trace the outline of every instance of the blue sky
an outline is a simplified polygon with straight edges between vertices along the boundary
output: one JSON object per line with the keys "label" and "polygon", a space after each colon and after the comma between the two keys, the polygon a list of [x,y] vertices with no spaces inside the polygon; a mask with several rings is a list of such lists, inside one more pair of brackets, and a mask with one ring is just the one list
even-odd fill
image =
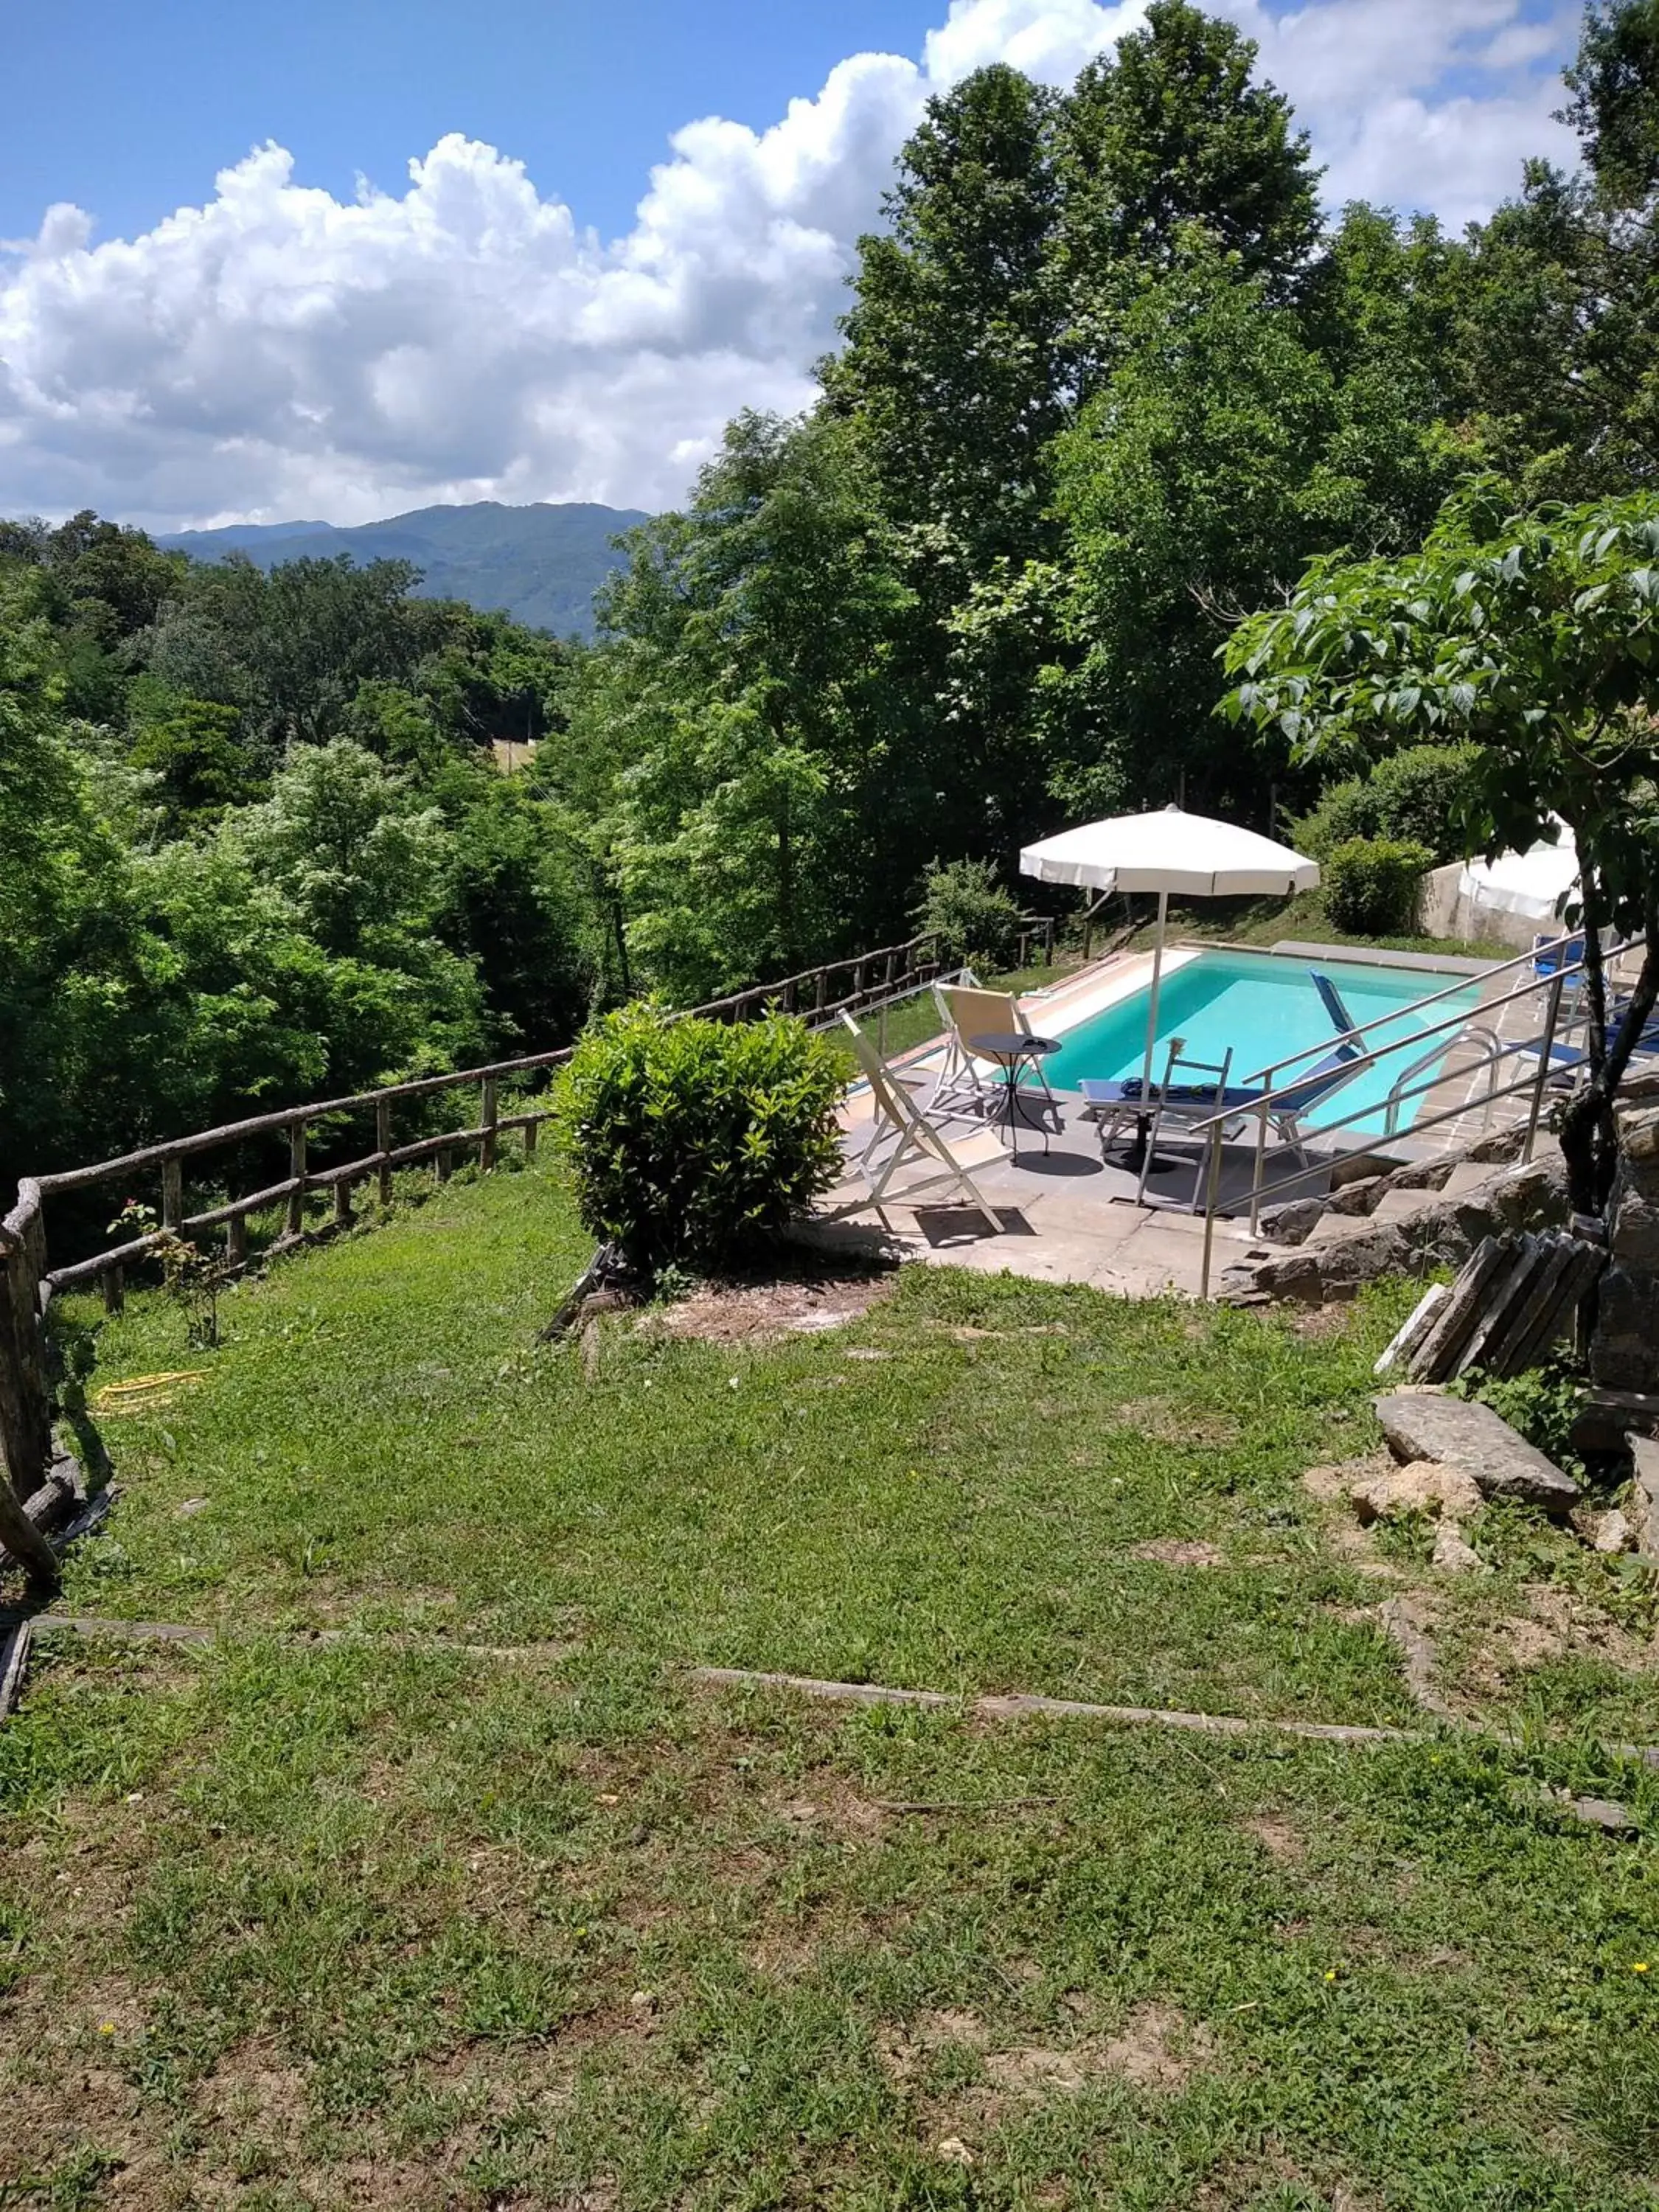
{"label": "blue sky", "polygon": [[[1144,0],[0,0],[0,513],[100,511],[161,527],[312,516],[352,523],[434,501],[587,499],[653,508],[678,501],[739,407],[795,411],[812,400],[811,366],[835,342],[859,234],[876,222],[896,153],[932,97],[996,60],[1059,86],[1143,20]],[[1325,171],[1328,198],[1431,210],[1456,229],[1515,190],[1527,154],[1571,160],[1572,142],[1552,119],[1579,10],[1571,0],[1209,0],[1260,43],[1262,69],[1292,100]]]}
{"label": "blue sky", "polygon": [[714,112],[763,130],[796,94],[815,93],[836,61],[865,48],[914,55],[942,10],[938,0],[13,0],[3,6],[7,92],[0,94],[0,236],[32,234],[50,203],[71,200],[96,216],[99,237],[133,234],[180,206],[199,203],[216,173],[270,137],[295,153],[301,178],[349,197],[360,171],[381,187],[402,186],[407,161],[456,130],[518,155],[542,191],[568,199],[578,220],[611,237],[627,229],[652,165],[666,156],[670,135],[687,120]]}

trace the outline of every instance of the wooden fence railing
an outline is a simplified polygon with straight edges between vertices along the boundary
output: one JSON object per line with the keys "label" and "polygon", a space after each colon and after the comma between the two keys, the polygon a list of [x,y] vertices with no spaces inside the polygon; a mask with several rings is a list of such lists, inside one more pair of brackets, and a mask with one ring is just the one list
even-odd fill
{"label": "wooden fence railing", "polygon": [[[331,1194],[334,1228],[352,1224],[355,1193],[372,1181],[380,1205],[390,1203],[394,1170],[429,1163],[440,1182],[452,1174],[457,1153],[474,1153],[481,1171],[495,1166],[503,1137],[517,1132],[529,1156],[551,1107],[526,1103],[503,1113],[503,1090],[524,1090],[571,1056],[566,1048],[343,1097],[291,1106],[149,1146],[90,1165],[24,1181],[0,1231],[0,1546],[24,1558],[28,1537],[17,1530],[15,1502],[34,1495],[52,1464],[53,1407],[43,1316],[52,1295],[96,1285],[112,1311],[123,1304],[125,1271],[173,1240],[223,1231],[225,1269],[233,1273],[246,1263],[249,1218],[281,1207],[284,1222],[275,1250],[304,1237],[306,1200],[319,1192]],[[747,989],[688,1011],[707,1018],[738,1022],[777,1004],[818,1026],[927,983],[942,971],[937,937],[923,934]],[[50,1198],[153,1175],[159,1178],[158,1226],[88,1257],[55,1268],[49,1267],[44,1205]],[[204,1153],[275,1139],[287,1147],[287,1174],[251,1192],[187,1214],[185,1210],[185,1164]],[[452,1090],[477,1091],[477,1119],[467,1125],[394,1143],[396,1109]],[[313,1167],[308,1159],[310,1132],[320,1122],[373,1113],[373,1148],[343,1162]],[[1023,967],[1036,944],[1052,960],[1055,925],[1050,918],[1027,916],[1021,920],[1018,960]]]}

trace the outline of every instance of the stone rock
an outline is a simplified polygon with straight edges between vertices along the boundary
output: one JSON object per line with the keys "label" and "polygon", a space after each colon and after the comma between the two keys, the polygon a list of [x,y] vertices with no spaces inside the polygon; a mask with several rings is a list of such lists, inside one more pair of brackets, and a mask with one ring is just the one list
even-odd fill
{"label": "stone rock", "polygon": [[1659,1273],[1616,1261],[1603,1273],[1597,1289],[1597,1321],[1590,1351],[1590,1368],[1593,1382],[1606,1388],[1641,1392],[1651,1390],[1659,1361],[1655,1347],[1659,1345]]}
{"label": "stone rock", "polygon": [[1352,1183],[1386,1175],[1396,1164],[1396,1160],[1373,1153],[1354,1152],[1339,1156],[1333,1163],[1329,1173],[1329,1187],[1334,1193]]}
{"label": "stone rock", "polygon": [[1628,1188],[1620,1193],[1616,1216],[1610,1242],[1613,1258],[1626,1266],[1659,1270],[1659,1196]]}
{"label": "stone rock", "polygon": [[1504,1228],[1522,1232],[1565,1225],[1571,1212],[1565,1163],[1558,1151],[1542,1152],[1529,1163],[1523,1164],[1493,1179],[1486,1189]]}
{"label": "stone rock", "polygon": [[1596,1826],[1607,1832],[1618,1835],[1631,1835],[1637,1832],[1638,1825],[1629,1808],[1621,1802],[1593,1796],[1571,1798],[1566,1808],[1573,1818],[1586,1825]]}
{"label": "stone rock", "polygon": [[1478,1164],[1513,1162],[1518,1158],[1524,1146],[1526,1131],[1519,1125],[1495,1131],[1470,1146],[1467,1157]]}
{"label": "stone rock", "polygon": [[1263,1212],[1261,1218],[1261,1231],[1273,1243],[1289,1247],[1299,1246],[1322,1217],[1326,1202],[1317,1198],[1304,1198],[1291,1200]]}
{"label": "stone rock", "polygon": [[1453,1520],[1479,1511],[1481,1497],[1471,1478],[1455,1468],[1426,1459],[1370,1475],[1350,1488],[1349,1498],[1362,1525],[1416,1510]]}
{"label": "stone rock", "polygon": [[1386,1177],[1386,1187],[1389,1189],[1441,1189],[1449,1179],[1458,1163],[1455,1157],[1409,1163],[1395,1170]]}
{"label": "stone rock", "polygon": [[1555,1515],[1564,1515],[1578,1498],[1580,1486],[1486,1407],[1441,1395],[1397,1392],[1376,1401],[1376,1415],[1390,1448],[1401,1461],[1433,1460],[1467,1474],[1484,1498],[1512,1498],[1539,1504]]}
{"label": "stone rock", "polygon": [[1253,1273],[1256,1287],[1273,1297],[1312,1305],[1322,1304],[1323,1283],[1321,1260],[1304,1251],[1295,1251],[1258,1265]]}
{"label": "stone rock", "polygon": [[1340,1217],[1325,1220],[1309,1239],[1307,1250],[1316,1251],[1326,1300],[1351,1298],[1364,1283],[1407,1272],[1409,1256],[1407,1243],[1397,1225]]}
{"label": "stone rock", "polygon": [[1490,1566],[1467,1541],[1454,1522],[1446,1519],[1438,1526],[1431,1563],[1436,1568],[1449,1573],[1491,1573]]}
{"label": "stone rock", "polygon": [[1577,1796],[1566,1789],[1522,1780],[1512,1784],[1509,1795],[1516,1807],[1551,1810],[1613,1836],[1628,1837],[1638,1833],[1638,1823],[1629,1808],[1620,1802],[1591,1796]]}
{"label": "stone rock", "polygon": [[1596,1553],[1612,1555],[1637,1548],[1637,1537],[1624,1511],[1615,1508],[1600,1516],[1595,1525],[1591,1547]]}
{"label": "stone rock", "polygon": [[1379,1176],[1371,1176],[1346,1183],[1332,1190],[1323,1204],[1328,1213],[1341,1216],[1370,1214],[1388,1187],[1388,1180]]}
{"label": "stone rock", "polygon": [[1619,1115],[1619,1133],[1621,1151],[1626,1159],[1639,1164],[1659,1163],[1659,1112],[1644,1106],[1638,1109],[1628,1108]]}

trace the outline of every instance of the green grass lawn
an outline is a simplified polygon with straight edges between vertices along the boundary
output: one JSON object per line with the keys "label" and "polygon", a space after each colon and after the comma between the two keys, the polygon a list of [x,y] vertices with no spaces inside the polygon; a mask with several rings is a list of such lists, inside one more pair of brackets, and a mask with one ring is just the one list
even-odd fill
{"label": "green grass lawn", "polygon": [[[860,1025],[882,1044],[886,1056],[891,1059],[943,1036],[945,1029],[931,988],[890,1008],[884,1026],[876,1012],[859,1016]],[[1061,981],[1076,962],[1067,956],[1052,963],[982,976],[984,988],[1018,994],[1046,989]],[[838,1025],[826,1033],[842,1057],[850,1076],[858,1073],[857,1063],[843,1030]]]}
{"label": "green grass lawn", "polygon": [[[90,1390],[155,1370],[200,1369],[149,1413],[102,1421],[123,1490],[107,1531],[73,1556],[69,1607],[215,1627],[210,1645],[118,1647],[41,1635],[24,1702],[0,1743],[0,2205],[138,2207],[940,2207],[1573,2208],[1652,2205],[1659,2169],[1659,1778],[1607,1744],[1659,1731],[1648,1613],[1613,1567],[1514,1514],[1473,1528],[1496,1571],[1470,1589],[1434,1587],[1405,1541],[1368,1548],[1300,1484],[1304,1468],[1372,1448],[1366,1379],[1398,1302],[1382,1298],[1325,1334],[1273,1318],[918,1269],[848,1326],[771,1342],[679,1341],[620,1316],[583,1346],[531,1347],[587,1253],[556,1175],[538,1170],[460,1183],[231,1295],[218,1351],[187,1354],[177,1312],[147,1298],[100,1328]],[[884,1707],[853,1710],[696,1686],[696,1661],[959,1690],[1018,1689],[1243,1715],[1422,1723],[1375,1607],[1396,1589],[1434,1595],[1449,1695],[1525,1741],[1447,1732],[1370,1749]],[[1633,1841],[1578,1827],[1538,1799],[1539,1781],[1623,1797],[1644,1826]],[[1136,1555],[1159,1539],[1207,1547],[1200,1565]]]}
{"label": "green grass lawn", "polygon": [[[1395,936],[1357,936],[1337,928],[1327,917],[1323,892],[1316,890],[1290,899],[1231,899],[1202,902],[1170,910],[1168,925],[1172,934],[1191,940],[1212,939],[1266,948],[1286,939],[1377,950],[1509,961],[1516,957],[1515,948],[1496,940],[1482,943],[1415,934]],[[1135,949],[1151,949],[1155,933],[1150,924],[1137,935]]]}

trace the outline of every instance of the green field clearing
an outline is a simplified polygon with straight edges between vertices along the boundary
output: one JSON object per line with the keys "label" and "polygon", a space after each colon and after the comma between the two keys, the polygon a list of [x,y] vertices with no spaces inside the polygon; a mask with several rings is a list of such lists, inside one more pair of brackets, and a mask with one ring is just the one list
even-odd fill
{"label": "green field clearing", "polygon": [[[553,1170],[462,1182],[228,1296],[219,1350],[186,1353],[178,1312],[149,1297],[99,1328],[89,1386],[188,1368],[148,1412],[100,1421],[122,1490],[106,1531],[74,1553],[63,1611],[207,1626],[209,1644],[127,1646],[45,1632],[0,1753],[0,2206],[210,2207],[919,2207],[1593,2208],[1651,2205],[1659,2173],[1659,1776],[1613,1747],[1659,1740],[1650,1597],[1629,1575],[1527,1517],[1486,1514],[1469,1531],[1495,1571],[1455,1585],[1429,1575],[1411,1534],[1380,1547],[1301,1484],[1305,1468],[1375,1449],[1367,1381],[1400,1302],[1382,1297],[1339,1328],[934,1270],[907,1270],[841,1327],[711,1342],[618,1315],[580,1344],[532,1346],[588,1252]],[[1411,1727],[1424,1740],[1365,1747],[877,1707],[699,1687],[698,1662],[907,1685]],[[1470,1729],[1437,1729],[1415,1705],[1376,1607],[1402,1593],[1431,1609],[1443,1691]],[[1539,1799],[1540,1783],[1622,1798],[1636,1838],[1581,1828]]]}

